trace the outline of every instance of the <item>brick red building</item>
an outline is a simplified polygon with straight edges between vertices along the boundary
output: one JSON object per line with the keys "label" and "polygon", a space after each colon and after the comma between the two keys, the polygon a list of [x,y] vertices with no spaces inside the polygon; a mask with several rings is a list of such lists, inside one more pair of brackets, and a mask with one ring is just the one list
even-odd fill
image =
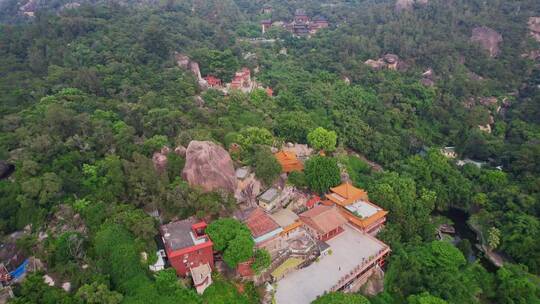
{"label": "brick red building", "polygon": [[177,275],[185,277],[190,274],[191,270],[207,263],[211,270],[214,266],[213,249],[213,244],[205,233],[207,225],[205,222],[199,222],[191,218],[185,220],[173,222],[162,226],[160,229],[168,259],[171,265],[176,271]]}
{"label": "brick red building", "polygon": [[209,86],[210,87],[214,88],[223,86],[222,85],[222,80],[212,75],[209,75],[204,78],[207,82]]}
{"label": "brick red building", "polygon": [[338,235],[344,231],[343,226],[348,222],[340,213],[337,208],[323,205],[318,205],[299,215],[300,221],[303,223],[304,229],[321,241],[326,241]]}

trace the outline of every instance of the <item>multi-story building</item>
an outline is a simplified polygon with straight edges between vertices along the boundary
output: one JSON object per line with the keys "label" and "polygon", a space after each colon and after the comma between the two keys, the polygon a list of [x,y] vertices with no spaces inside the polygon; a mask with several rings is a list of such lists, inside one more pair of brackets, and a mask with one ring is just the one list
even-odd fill
{"label": "multi-story building", "polygon": [[376,205],[370,202],[366,191],[355,187],[349,183],[345,183],[330,189],[330,193],[326,194],[327,204],[334,205],[338,207],[342,215],[352,224],[363,231],[370,234],[374,235],[383,227],[386,220],[386,216],[388,212]]}
{"label": "multi-story building", "polygon": [[214,267],[213,248],[213,243],[205,233],[207,223],[190,218],[185,220],[178,221],[163,225],[160,229],[168,260],[171,265],[176,271],[177,275],[185,277],[191,274],[192,269],[207,264],[211,269]]}

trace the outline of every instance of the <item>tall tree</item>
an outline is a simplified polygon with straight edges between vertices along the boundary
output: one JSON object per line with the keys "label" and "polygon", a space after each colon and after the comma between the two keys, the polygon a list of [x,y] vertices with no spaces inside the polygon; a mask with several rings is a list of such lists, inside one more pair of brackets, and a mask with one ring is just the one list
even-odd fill
{"label": "tall tree", "polygon": [[341,182],[341,177],[340,170],[337,163],[337,160],[333,158],[321,156],[315,156],[306,161],[305,167],[305,174],[308,185],[312,190],[321,194],[325,193],[330,189],[328,188],[336,186]]}

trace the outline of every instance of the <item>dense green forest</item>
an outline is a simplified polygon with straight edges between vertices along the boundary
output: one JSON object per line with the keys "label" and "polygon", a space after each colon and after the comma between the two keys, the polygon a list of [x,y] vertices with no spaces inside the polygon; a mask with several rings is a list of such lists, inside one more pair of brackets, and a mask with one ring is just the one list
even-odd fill
{"label": "dense green forest", "polygon": [[[147,270],[151,261],[141,261],[140,251],[154,252],[158,223],[144,211],[159,209],[166,220],[195,215],[212,219],[231,214],[236,205],[232,197],[191,187],[179,177],[185,161],[179,157],[170,159],[166,172],[154,171],[151,155],[164,146],[186,146],[192,140],[211,140],[228,147],[234,141],[242,146],[236,161],[254,166],[259,177],[268,184],[276,177],[265,146],[283,142],[308,143],[310,132],[319,126],[337,133],[337,147],[332,160],[345,167],[354,183],[368,190],[371,199],[390,212],[381,237],[393,250],[386,267],[385,292],[369,299],[332,295],[316,303],[494,303],[540,303],[540,59],[522,55],[540,49],[540,44],[529,35],[527,19],[540,15],[539,1],[430,0],[426,5],[415,4],[410,10],[397,11],[393,1],[309,1],[187,0],[125,3],[104,1],[81,2],[81,7],[60,9],[65,1],[50,1],[31,18],[18,15],[17,1],[0,1],[0,158],[16,165],[16,173],[0,182],[0,236],[24,229],[31,232],[16,244],[47,263],[48,271],[73,284],[71,293],[44,284],[39,274],[30,276],[15,289],[16,303],[258,303],[258,288],[248,283],[240,293],[234,282],[222,276],[201,296],[179,282],[171,271],[152,275]],[[453,245],[435,240],[438,213],[455,208],[465,211],[481,236],[482,243],[501,252],[508,261],[503,268],[489,270],[481,263],[467,260],[472,244]],[[200,89],[194,76],[176,65],[176,52],[186,54],[200,64],[202,75],[214,74],[226,81],[241,67],[250,67],[258,81],[274,90],[274,98],[257,90],[249,94]],[[264,35],[274,43],[252,42],[248,38],[261,37],[259,22],[269,17],[275,20],[289,20],[297,7],[327,17],[331,26],[308,38],[273,29]],[[470,39],[473,28],[487,25],[503,36],[498,56],[492,57]],[[374,69],[363,63],[389,53],[398,55],[405,69]],[[444,146],[455,146],[460,158],[485,162],[481,169],[473,164],[459,166],[438,152]],[[307,172],[292,181],[299,186],[321,191],[333,185],[312,185]],[[346,151],[354,151],[385,169],[377,171]],[[53,224],[60,215],[72,230],[59,232]],[[433,85],[422,85],[423,72],[433,70]],[[260,14],[263,4],[272,4],[273,15]],[[492,96],[497,100],[489,104],[481,101]],[[478,126],[490,125],[490,132],[482,131]],[[48,232],[49,238],[42,239],[39,232]]]}

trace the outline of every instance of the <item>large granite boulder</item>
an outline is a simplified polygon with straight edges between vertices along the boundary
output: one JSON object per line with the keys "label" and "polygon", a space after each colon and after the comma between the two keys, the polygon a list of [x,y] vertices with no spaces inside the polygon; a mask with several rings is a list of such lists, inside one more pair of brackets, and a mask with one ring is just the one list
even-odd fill
{"label": "large granite boulder", "polygon": [[428,4],[429,0],[396,0],[395,6],[395,10],[398,12],[404,11],[408,11],[413,9],[415,4],[418,5],[424,5]]}
{"label": "large granite boulder", "polygon": [[499,45],[503,40],[503,36],[494,30],[494,29],[484,26],[478,27],[473,28],[472,32],[471,41],[480,45],[484,50],[488,51],[490,57],[494,57],[498,55],[500,51]]}
{"label": "large granite boulder", "polygon": [[528,27],[530,31],[530,35],[537,41],[540,42],[540,17],[530,17],[528,23]]}
{"label": "large granite boulder", "polygon": [[188,146],[186,152],[186,159],[185,166],[182,172],[182,176],[192,186],[198,186],[207,191],[212,191],[220,189],[233,193],[236,188],[236,178],[232,160],[228,152],[220,146],[210,141],[191,141]]}

